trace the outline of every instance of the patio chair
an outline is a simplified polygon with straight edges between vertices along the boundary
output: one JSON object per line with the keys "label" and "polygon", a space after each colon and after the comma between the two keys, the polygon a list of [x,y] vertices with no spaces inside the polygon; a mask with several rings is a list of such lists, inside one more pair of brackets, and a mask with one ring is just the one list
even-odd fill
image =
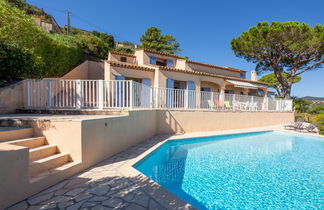
{"label": "patio chair", "polygon": [[229,101],[224,101],[225,108],[227,109],[231,109],[232,107]]}
{"label": "patio chair", "polygon": [[215,100],[215,105],[216,103],[217,108],[223,108],[223,104],[222,100]]}
{"label": "patio chair", "polygon": [[211,109],[215,109],[216,107],[213,101],[211,100],[209,100],[207,101],[209,106]]}
{"label": "patio chair", "polygon": [[310,123],[310,124],[304,127],[302,125],[299,129],[299,131],[303,131],[304,130],[308,132],[315,132],[316,134],[316,127],[318,123],[316,122],[312,123]]}
{"label": "patio chair", "polygon": [[286,125],[283,127],[286,129],[295,129],[301,127],[303,124],[304,120],[303,118],[299,118],[295,121],[297,122],[290,123],[292,124]]}
{"label": "patio chair", "polygon": [[233,106],[233,109],[236,110],[240,109],[240,102],[236,101],[234,101],[232,102]]}

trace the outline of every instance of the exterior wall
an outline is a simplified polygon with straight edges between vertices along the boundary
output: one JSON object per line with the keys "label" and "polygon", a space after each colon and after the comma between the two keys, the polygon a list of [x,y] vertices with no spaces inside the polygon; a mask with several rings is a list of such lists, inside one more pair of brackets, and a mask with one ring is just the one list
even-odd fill
{"label": "exterior wall", "polygon": [[213,131],[234,129],[238,129],[258,127],[275,125],[284,124],[290,123],[294,121],[294,112],[226,112],[204,111],[195,111],[157,110],[157,134],[182,133],[196,132]]}
{"label": "exterior wall", "polygon": [[189,69],[194,71],[205,72],[215,74],[227,76],[233,77],[240,78],[240,72],[233,71],[220,69],[215,68],[201,65],[197,64],[189,63],[187,64],[190,68]]}
{"label": "exterior wall", "polygon": [[15,109],[23,108],[24,104],[24,94],[23,89],[24,91],[23,85],[24,87],[24,82],[23,81],[4,87],[0,88],[0,114],[11,113],[13,113],[17,110]]}
{"label": "exterior wall", "polygon": [[111,53],[109,53],[109,55],[108,60],[110,61],[121,62],[120,59],[122,57],[126,57],[127,59],[127,63],[132,63],[132,64],[136,63],[136,61],[135,57],[125,56],[115,54]]}
{"label": "exterior wall", "polygon": [[84,80],[88,79],[88,61],[86,61],[84,62],[66,74],[62,77],[60,78],[63,79],[82,79]]}
{"label": "exterior wall", "polygon": [[138,78],[142,79],[143,78],[147,78],[151,79],[153,85],[154,83],[154,72],[145,71],[133,69],[124,68],[118,67],[114,67],[110,66],[108,72],[105,73],[110,74],[109,76],[111,80],[115,80],[115,76],[117,75],[121,75],[127,77]]}
{"label": "exterior wall", "polygon": [[88,61],[88,78],[91,80],[103,80],[104,78],[104,63],[102,62]]}
{"label": "exterior wall", "polygon": [[59,79],[74,79],[87,80],[91,80],[104,79],[104,63],[102,62],[89,61],[87,60],[66,74],[62,77]]}
{"label": "exterior wall", "polygon": [[144,55],[144,50],[135,50],[135,54],[134,54],[136,57],[136,64],[139,65],[143,66],[145,62],[144,63],[144,59],[146,59],[145,61],[149,63],[149,57],[148,59],[146,55]]}
{"label": "exterior wall", "polygon": [[203,81],[201,83],[201,88],[210,88],[211,92],[220,92],[221,87],[217,84],[215,83]]}
{"label": "exterior wall", "polygon": [[144,53],[143,60],[143,64],[146,65],[151,65],[150,62],[150,56],[156,56],[157,58],[166,59],[173,60],[174,68],[177,64],[176,65],[177,59],[173,57],[162,55],[158,55],[153,53],[145,52]]}

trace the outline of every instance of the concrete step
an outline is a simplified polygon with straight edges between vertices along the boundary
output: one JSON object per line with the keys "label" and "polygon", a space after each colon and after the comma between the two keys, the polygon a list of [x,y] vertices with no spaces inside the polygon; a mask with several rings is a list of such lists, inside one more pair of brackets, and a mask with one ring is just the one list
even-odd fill
{"label": "concrete step", "polygon": [[5,142],[7,143],[16,145],[23,146],[30,148],[33,148],[42,146],[46,144],[46,142],[45,137],[30,137],[32,138],[28,138],[16,140]]}
{"label": "concrete step", "polygon": [[74,172],[72,171],[75,171],[75,167],[80,167],[78,166],[82,163],[78,162],[67,162],[67,163],[60,166],[56,168],[51,169],[41,173],[29,177],[29,182],[32,183],[39,181],[43,179],[49,178],[49,177],[57,175],[58,173],[62,173],[60,174],[63,175],[67,177],[72,175]]}
{"label": "concrete step", "polygon": [[0,142],[12,140],[19,139],[28,138],[33,136],[34,135],[34,131],[33,128],[14,127],[0,127]]}
{"label": "concrete step", "polygon": [[56,145],[45,145],[43,146],[32,148],[29,150],[29,161],[32,161],[41,159],[55,154],[58,153],[58,149]]}
{"label": "concrete step", "polygon": [[37,160],[33,161],[30,162],[29,167],[29,176],[35,176],[38,174],[40,174],[63,165],[71,161],[69,154],[61,153],[53,155]]}

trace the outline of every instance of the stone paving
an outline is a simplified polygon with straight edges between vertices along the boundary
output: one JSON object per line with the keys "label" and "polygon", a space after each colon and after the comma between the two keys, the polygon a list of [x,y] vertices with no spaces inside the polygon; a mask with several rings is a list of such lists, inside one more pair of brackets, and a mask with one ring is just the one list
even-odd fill
{"label": "stone paving", "polygon": [[142,189],[143,185],[141,178],[127,178],[120,173],[117,169],[129,159],[137,156],[143,153],[144,151],[165,139],[166,137],[161,136],[159,137],[155,137],[137,146],[131,148],[126,151],[113,156],[89,169],[82,172],[53,186],[14,205],[9,208],[10,210],[15,209],[26,209],[30,210],[35,209],[65,209],[69,210],[84,209],[104,210],[105,209],[115,209],[136,210],[147,209],[151,210],[158,209],[167,209],[149,195]]}

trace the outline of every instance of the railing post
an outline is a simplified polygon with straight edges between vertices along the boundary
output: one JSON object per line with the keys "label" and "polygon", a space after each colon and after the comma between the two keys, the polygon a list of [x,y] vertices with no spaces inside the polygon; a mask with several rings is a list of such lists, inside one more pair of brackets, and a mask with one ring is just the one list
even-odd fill
{"label": "railing post", "polygon": [[81,82],[82,84],[81,80],[76,80],[76,109],[81,109],[82,94],[81,90],[82,92]]}
{"label": "railing post", "polygon": [[52,93],[51,88],[51,80],[46,80],[47,84],[47,106],[48,108],[52,107],[51,94]]}
{"label": "railing post", "polygon": [[133,109],[134,105],[134,96],[133,98],[134,95],[133,90],[134,90],[133,86],[134,86],[133,80],[131,80],[130,83],[130,109]]}
{"label": "railing post", "polygon": [[98,109],[101,109],[99,110],[103,109],[104,103],[104,81],[102,80],[98,80]]}
{"label": "railing post", "polygon": [[26,81],[26,93],[27,101],[26,99],[28,109],[31,105],[31,86],[30,88],[31,84],[30,85],[31,81],[32,80],[28,79]]}

